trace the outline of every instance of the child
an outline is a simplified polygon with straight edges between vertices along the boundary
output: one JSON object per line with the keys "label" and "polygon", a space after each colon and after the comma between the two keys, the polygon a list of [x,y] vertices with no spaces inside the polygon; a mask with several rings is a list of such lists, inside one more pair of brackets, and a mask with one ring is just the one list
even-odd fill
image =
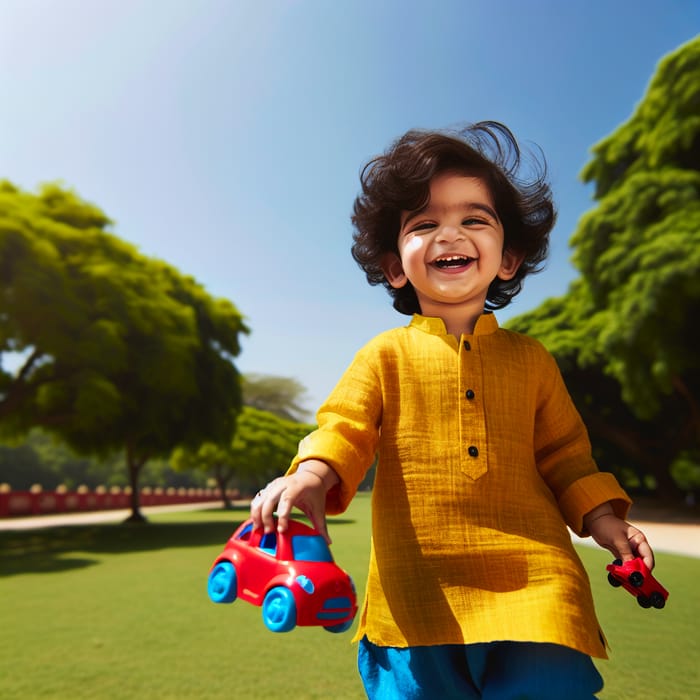
{"label": "child", "polygon": [[367,589],[358,629],[360,672],[369,698],[591,698],[603,685],[590,657],[606,658],[606,643],[597,623],[588,578],[570,540],[566,525],[627,561],[637,553],[651,569],[654,557],[643,533],[624,521],[631,501],[610,473],[599,473],[592,459],[589,440],[553,359],[537,341],[499,328],[492,311],[506,306],[520,290],[523,279],[543,262],[555,216],[544,168],[532,170],[530,181],[520,179],[521,153],[511,132],[500,123],[482,122],[455,133],[410,131],[363,169],[361,195],[355,200],[353,255],[372,284],[383,284],[393,297],[396,310],[413,316],[410,325],[383,333],[362,348],[317,415],[319,428],[304,439],[288,473],[272,482],[252,501],[251,514],[256,525],[270,532],[276,508],[279,530],[286,529],[292,506],[303,510],[327,539],[325,513],[344,512],[377,453],[379,458],[372,497],[372,534]]}

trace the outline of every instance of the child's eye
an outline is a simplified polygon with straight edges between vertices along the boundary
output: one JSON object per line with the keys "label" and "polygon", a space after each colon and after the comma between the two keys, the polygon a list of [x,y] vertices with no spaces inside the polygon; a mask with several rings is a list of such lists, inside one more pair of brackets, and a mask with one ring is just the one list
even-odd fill
{"label": "child's eye", "polygon": [[462,225],[466,226],[483,225],[487,223],[484,219],[479,218],[475,217],[468,217],[462,221]]}
{"label": "child's eye", "polygon": [[412,226],[411,225],[410,232],[413,232],[429,230],[435,227],[435,224],[431,222],[422,222]]}

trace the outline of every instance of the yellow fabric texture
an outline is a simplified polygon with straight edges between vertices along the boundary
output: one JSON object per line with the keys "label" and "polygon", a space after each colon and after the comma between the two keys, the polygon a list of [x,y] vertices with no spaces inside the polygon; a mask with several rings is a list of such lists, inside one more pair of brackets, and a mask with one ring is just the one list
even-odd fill
{"label": "yellow fabric texture", "polygon": [[479,318],[474,334],[457,339],[447,333],[442,319],[414,316],[410,325],[382,333],[361,349],[317,415],[319,428],[304,439],[288,473],[293,472],[301,461],[312,458],[324,460],[338,473],[341,482],[327,494],[327,512],[344,512],[378,452],[378,463],[372,498],[372,532],[367,587],[356,639],[365,635],[376,645],[400,647],[445,644],[464,644],[502,640],[558,643],[605,659],[606,644],[598,627],[588,577],[573,547],[566,525],[583,536],[583,515],[610,500],[618,515],[625,518],[631,501],[611,474],[599,472],[592,458],[587,432],[568,394],[554,359],[538,341],[500,328],[492,313]]}

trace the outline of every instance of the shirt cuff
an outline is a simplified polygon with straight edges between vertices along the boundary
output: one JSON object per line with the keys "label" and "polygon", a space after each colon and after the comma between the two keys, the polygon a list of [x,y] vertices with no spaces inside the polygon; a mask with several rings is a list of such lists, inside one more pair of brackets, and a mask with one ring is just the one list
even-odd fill
{"label": "shirt cuff", "polygon": [[[331,435],[322,434],[317,431],[307,436],[300,442],[298,454],[293,460],[287,474],[291,474],[297,471],[299,464],[310,459],[317,459],[323,461],[334,470],[339,478],[339,482],[329,489],[326,495],[326,513],[332,515],[343,513],[348,507],[353,498],[364,475],[364,471],[348,469],[346,465],[358,463],[358,458],[352,449],[337,441]],[[335,455],[335,459],[329,459],[328,455]]]}
{"label": "shirt cuff", "polygon": [[585,515],[603,503],[610,502],[615,515],[622,519],[626,519],[632,501],[611,473],[605,472],[598,472],[584,477],[576,481],[568,487],[559,500],[560,509],[568,526],[580,537],[585,537],[591,534],[583,527],[583,519]]}

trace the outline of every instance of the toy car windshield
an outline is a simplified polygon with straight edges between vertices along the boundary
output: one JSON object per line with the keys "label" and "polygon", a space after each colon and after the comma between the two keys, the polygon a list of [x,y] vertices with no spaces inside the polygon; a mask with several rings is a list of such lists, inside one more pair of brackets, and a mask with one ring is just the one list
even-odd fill
{"label": "toy car windshield", "polygon": [[333,562],[331,553],[324,539],[319,535],[296,535],[292,537],[292,547],[295,560],[300,561]]}

